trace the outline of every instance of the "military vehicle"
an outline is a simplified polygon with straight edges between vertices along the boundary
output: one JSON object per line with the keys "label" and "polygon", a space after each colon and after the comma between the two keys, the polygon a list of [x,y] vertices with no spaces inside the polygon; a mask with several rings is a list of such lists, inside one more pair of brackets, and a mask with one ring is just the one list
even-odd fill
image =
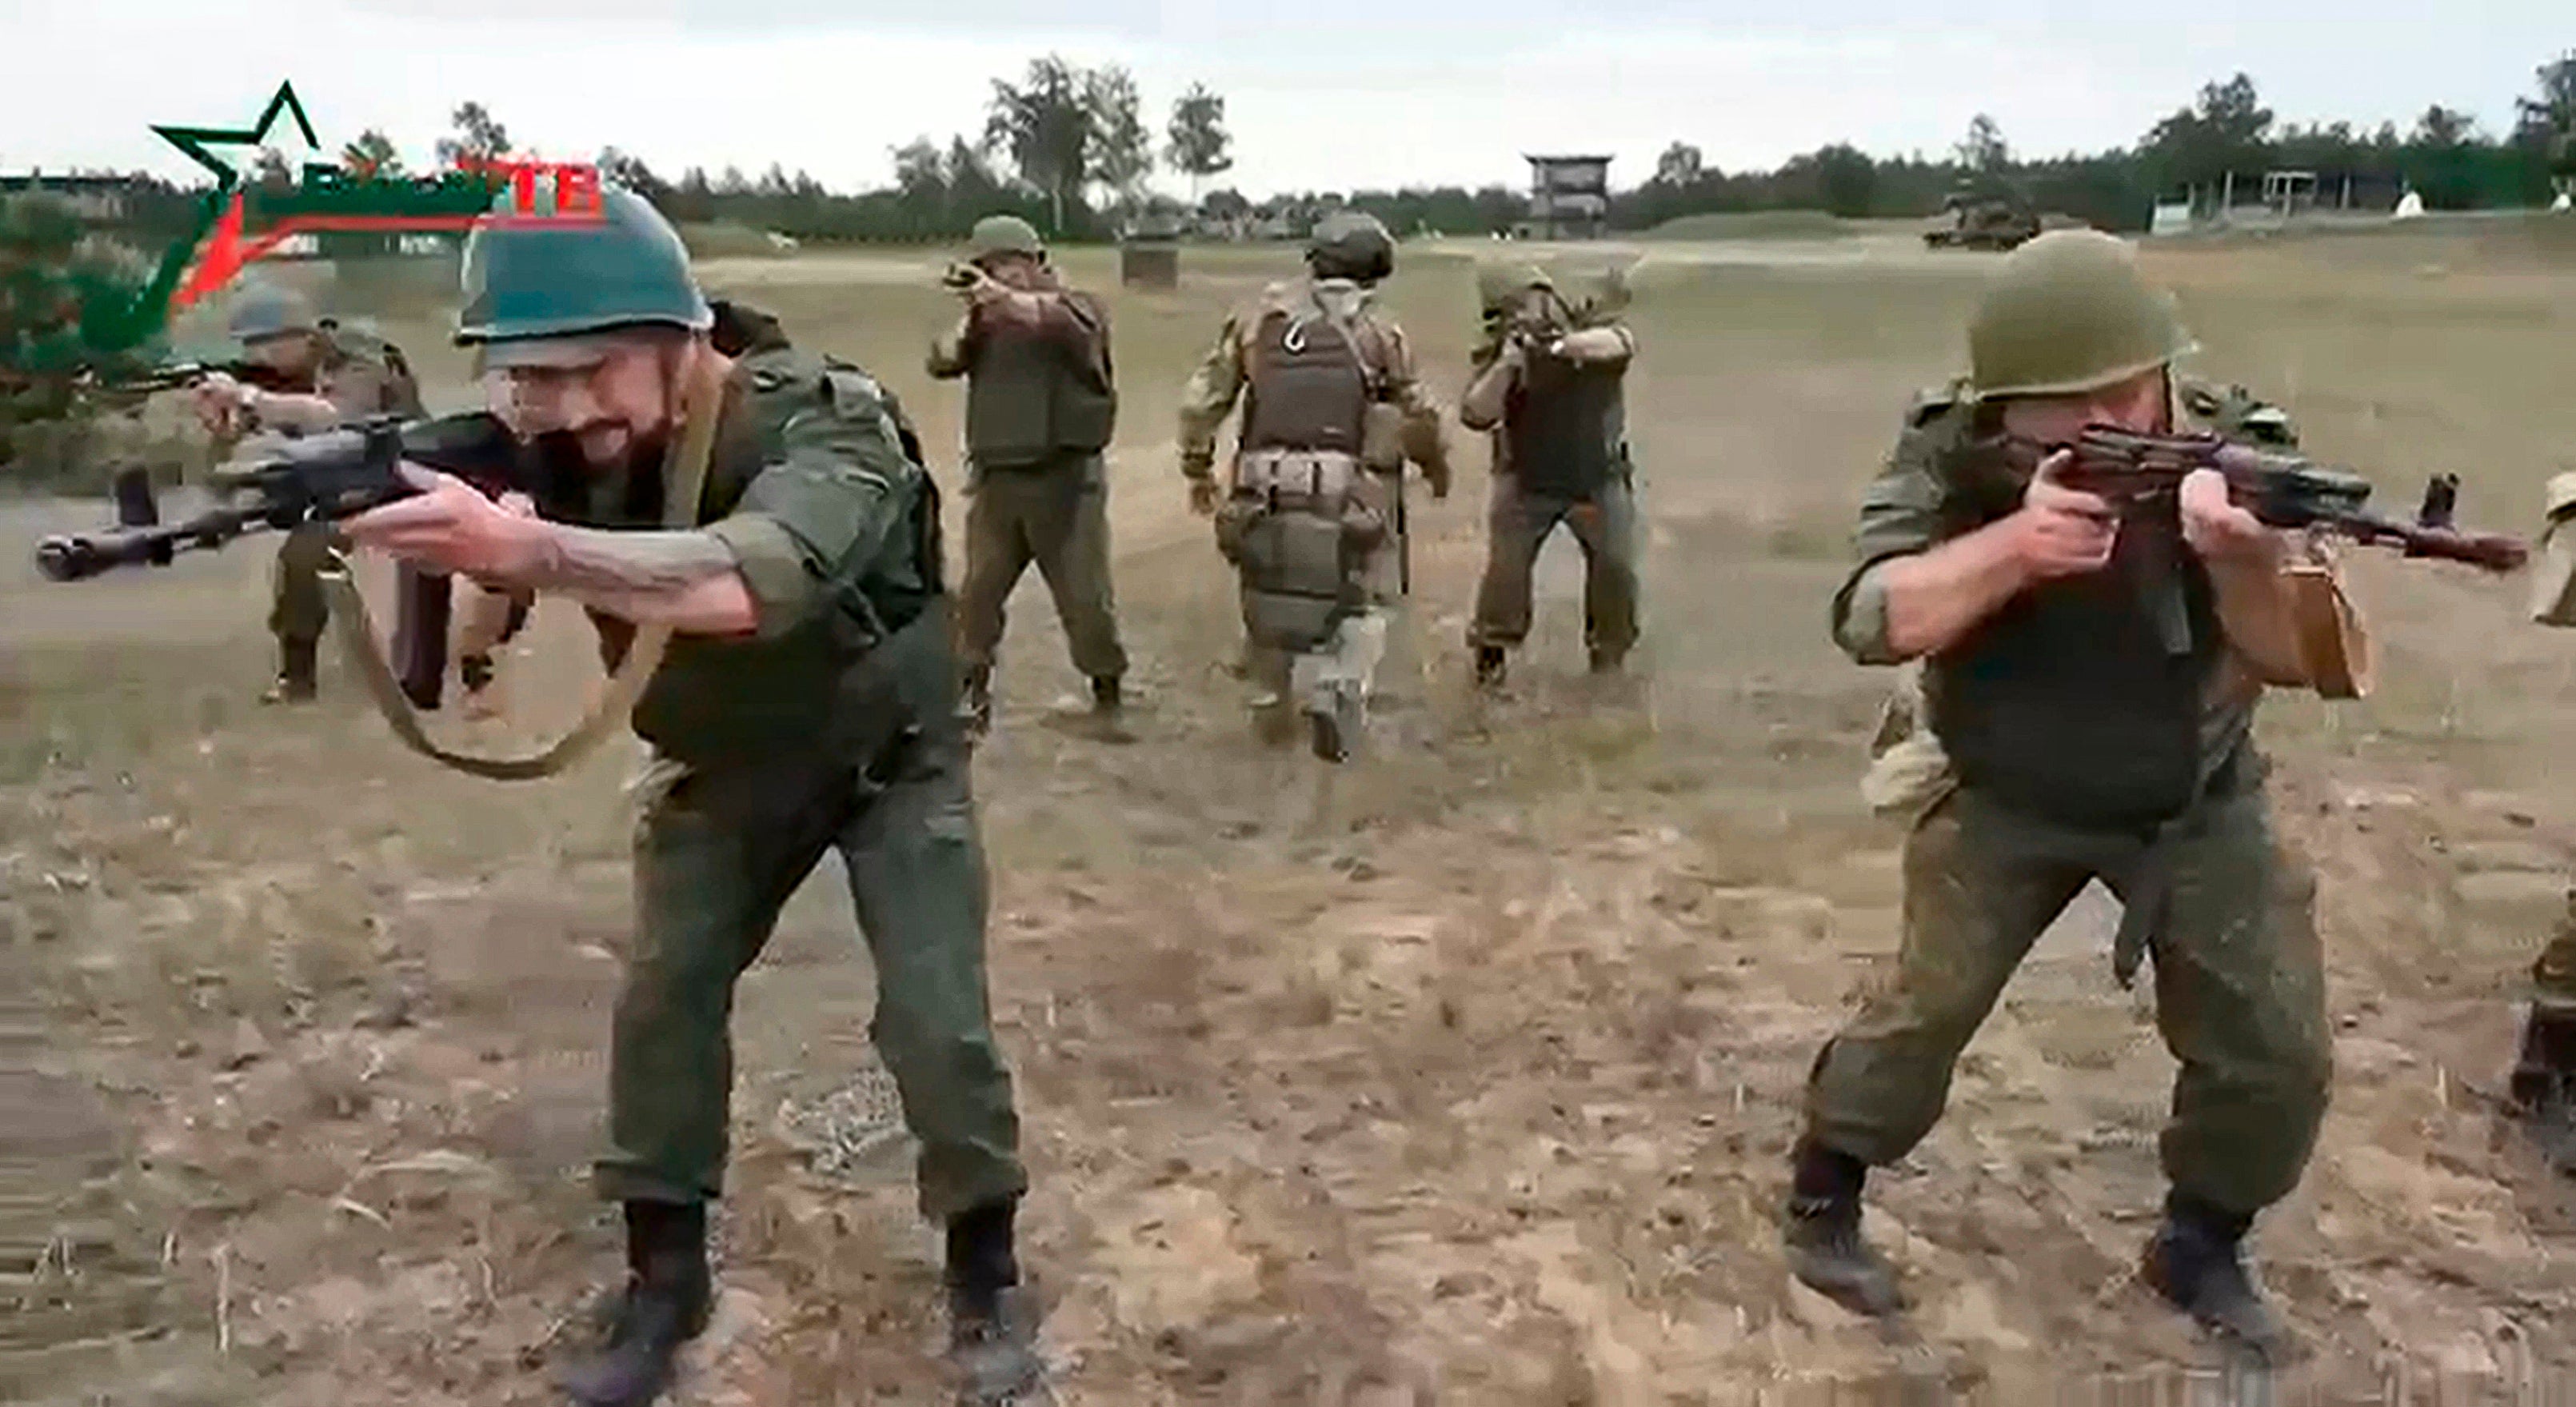
{"label": "military vehicle", "polygon": [[1943,211],[1953,221],[1948,227],[1925,232],[1923,238],[1928,248],[1960,248],[2007,251],[2037,236],[2042,230],[2041,218],[2027,203],[2011,195],[1992,193],[1955,193],[1944,200]]}

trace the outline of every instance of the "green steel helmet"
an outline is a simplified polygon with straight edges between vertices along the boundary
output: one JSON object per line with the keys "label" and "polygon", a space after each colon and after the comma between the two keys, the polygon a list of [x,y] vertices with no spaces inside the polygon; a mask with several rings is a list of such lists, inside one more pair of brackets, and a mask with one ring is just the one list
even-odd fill
{"label": "green steel helmet", "polygon": [[640,325],[663,325],[704,332],[713,325],[713,312],[692,276],[688,253],[677,232],[646,200],[621,186],[601,185],[599,217],[511,215],[510,194],[505,191],[467,237],[462,264],[463,306],[454,339],[460,345],[567,337]]}
{"label": "green steel helmet", "polygon": [[2076,393],[2108,386],[2170,362],[2196,349],[2170,296],[2146,282],[2131,245],[2111,235],[2088,229],[2051,232],[2030,240],[2008,255],[1977,309],[1969,334],[1972,387],[1979,398]]}
{"label": "green steel helmet", "polygon": [[1553,280],[1544,270],[1533,264],[1487,264],[1479,267],[1477,274],[1477,287],[1480,310],[1487,313],[1497,312],[1511,305],[1524,294],[1533,290],[1555,292]]}
{"label": "green steel helmet", "polygon": [[1378,219],[1363,212],[1340,210],[1326,216],[1313,227],[1305,253],[1309,267],[1318,277],[1348,279],[1362,283],[1376,283],[1391,275],[1394,268],[1394,240]]}
{"label": "green steel helmet", "polygon": [[1026,220],[1016,215],[996,214],[979,219],[972,228],[969,238],[969,259],[977,262],[1001,254],[1016,254],[1034,258],[1044,258],[1045,247],[1039,232]]}
{"label": "green steel helmet", "polygon": [[232,302],[228,322],[229,336],[244,343],[291,333],[317,331],[320,322],[310,302],[300,292],[278,285],[261,282],[245,285]]}

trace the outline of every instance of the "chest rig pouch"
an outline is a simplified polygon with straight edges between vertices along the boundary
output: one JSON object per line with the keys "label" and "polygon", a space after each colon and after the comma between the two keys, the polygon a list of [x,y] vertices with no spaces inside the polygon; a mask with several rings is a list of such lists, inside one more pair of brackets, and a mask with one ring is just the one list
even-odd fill
{"label": "chest rig pouch", "polygon": [[1380,381],[1355,335],[1327,318],[1274,311],[1261,324],[1253,349],[1246,423],[1231,496],[1217,519],[1219,549],[1240,570],[1246,630],[1257,645],[1300,653],[1329,643],[1343,618],[1367,604],[1367,563],[1392,530],[1385,497],[1363,460],[1370,440]]}

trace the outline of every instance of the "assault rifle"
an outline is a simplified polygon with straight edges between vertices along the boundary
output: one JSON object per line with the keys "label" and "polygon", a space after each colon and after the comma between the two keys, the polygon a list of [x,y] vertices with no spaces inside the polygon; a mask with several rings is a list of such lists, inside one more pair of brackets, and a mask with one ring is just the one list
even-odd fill
{"label": "assault rifle", "polygon": [[125,470],[117,479],[119,524],[103,531],[46,537],[37,546],[37,565],[44,576],[59,583],[90,578],[118,568],[168,565],[182,552],[219,549],[244,534],[341,519],[419,493],[395,467],[405,460],[464,479],[490,495],[531,487],[531,457],[497,419],[484,411],[411,421],[390,414],[294,440],[218,472],[218,484],[229,491],[225,503],[179,522],[162,524],[142,470]]}
{"label": "assault rifle", "polygon": [[2398,547],[2406,556],[2463,562],[2499,574],[2519,569],[2528,558],[2528,544],[2512,536],[2461,530],[2453,521],[2459,478],[2446,474],[2433,477],[2416,520],[2409,523],[2367,509],[2372,483],[2351,471],[2323,466],[2299,454],[2242,445],[2211,435],[2151,435],[2099,424],[2087,428],[2072,446],[2045,445],[2016,436],[2004,440],[2005,459],[2024,483],[2043,458],[2061,448],[2073,450],[2073,460],[2058,479],[2068,487],[2105,498],[2124,519],[2141,518],[2163,529],[2179,531],[2179,487],[2187,473],[2210,468],[2226,476],[2232,500],[2267,526],[2285,530],[2321,529],[2362,544]]}
{"label": "assault rifle", "polygon": [[290,394],[309,391],[285,373],[260,363],[236,360],[217,362],[180,362],[154,367],[139,375],[101,383],[93,389],[109,395],[140,395],[189,388],[218,373],[238,382],[267,391]]}

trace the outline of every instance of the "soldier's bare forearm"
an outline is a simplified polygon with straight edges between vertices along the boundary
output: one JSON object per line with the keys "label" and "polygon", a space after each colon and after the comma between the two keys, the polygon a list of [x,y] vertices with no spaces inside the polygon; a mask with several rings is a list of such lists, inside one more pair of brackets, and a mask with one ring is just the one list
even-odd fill
{"label": "soldier's bare forearm", "polygon": [[1887,648],[1897,661],[1938,653],[1953,646],[2028,585],[2029,576],[2006,523],[1997,523],[1957,537],[1920,553],[1888,559],[1879,566],[1886,599]]}
{"label": "soldier's bare forearm", "polygon": [[608,531],[551,524],[535,564],[512,576],[512,584],[570,595],[599,611],[634,621],[665,624],[687,633],[740,634],[757,628],[757,612],[733,550],[715,536],[704,531]]}

